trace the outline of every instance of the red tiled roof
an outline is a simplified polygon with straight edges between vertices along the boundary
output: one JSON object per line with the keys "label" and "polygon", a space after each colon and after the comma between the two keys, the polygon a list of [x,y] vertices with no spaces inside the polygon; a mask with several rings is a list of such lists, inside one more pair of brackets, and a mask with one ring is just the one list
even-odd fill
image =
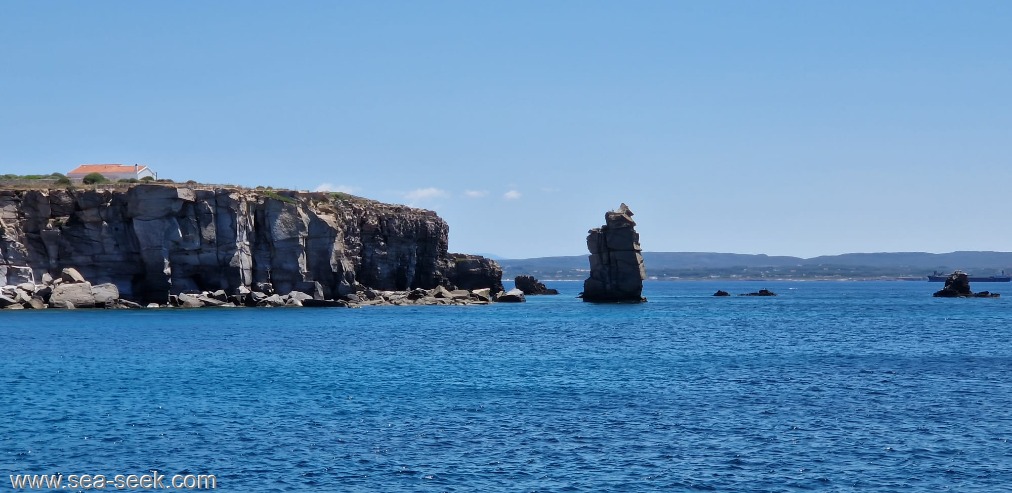
{"label": "red tiled roof", "polygon": [[[110,164],[84,164],[86,165],[81,165],[68,173],[69,174],[86,174],[95,172],[100,173],[126,173],[134,171],[134,165]],[[137,165],[137,170],[143,170],[147,168],[145,165]]]}

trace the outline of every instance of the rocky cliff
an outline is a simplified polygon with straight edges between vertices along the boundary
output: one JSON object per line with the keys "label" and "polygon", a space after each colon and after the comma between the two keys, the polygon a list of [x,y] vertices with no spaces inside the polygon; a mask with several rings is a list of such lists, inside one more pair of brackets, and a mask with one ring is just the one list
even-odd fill
{"label": "rocky cliff", "polygon": [[435,212],[372,201],[342,194],[194,188],[170,185],[141,185],[107,190],[73,189],[31,190],[0,190],[0,285],[38,281],[45,274],[56,275],[70,266],[95,283],[114,283],[124,298],[145,302],[165,303],[170,293],[224,290],[231,292],[268,283],[279,294],[301,291],[320,299],[334,299],[369,288],[385,290],[452,288],[502,290],[501,271],[495,262],[481,257],[447,253],[448,226]]}

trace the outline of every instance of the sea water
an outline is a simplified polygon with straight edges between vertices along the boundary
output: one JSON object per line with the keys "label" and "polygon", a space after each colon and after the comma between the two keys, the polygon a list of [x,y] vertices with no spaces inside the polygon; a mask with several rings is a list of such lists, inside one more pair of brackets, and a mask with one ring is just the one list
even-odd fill
{"label": "sea water", "polygon": [[[10,474],[213,474],[219,491],[540,491],[1012,491],[1012,292],[1000,299],[934,299],[930,294],[941,286],[924,282],[647,282],[648,304],[595,306],[575,299],[580,283],[558,283],[559,296],[528,297],[528,303],[484,306],[372,307],[357,309],[48,310],[0,312],[0,462],[4,491]],[[711,297],[718,287],[737,294],[769,287],[778,297]],[[1010,285],[976,285],[996,292]]]}

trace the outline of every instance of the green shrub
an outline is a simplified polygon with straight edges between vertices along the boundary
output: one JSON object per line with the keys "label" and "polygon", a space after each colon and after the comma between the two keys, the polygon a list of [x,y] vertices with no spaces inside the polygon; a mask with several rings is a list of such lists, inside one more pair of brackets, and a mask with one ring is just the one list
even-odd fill
{"label": "green shrub", "polygon": [[155,178],[151,176],[146,176],[142,178],[139,180],[142,182],[150,182],[155,181]]}
{"label": "green shrub", "polygon": [[109,180],[101,174],[96,172],[94,172],[86,175],[83,179],[83,184],[94,184],[107,183]]}
{"label": "green shrub", "polygon": [[73,182],[67,177],[65,176],[61,176],[56,179],[55,184],[60,185],[69,185]]}
{"label": "green shrub", "polygon": [[268,197],[268,198],[292,204],[298,202],[294,198],[283,196],[272,190],[268,190],[263,191],[264,196]]}

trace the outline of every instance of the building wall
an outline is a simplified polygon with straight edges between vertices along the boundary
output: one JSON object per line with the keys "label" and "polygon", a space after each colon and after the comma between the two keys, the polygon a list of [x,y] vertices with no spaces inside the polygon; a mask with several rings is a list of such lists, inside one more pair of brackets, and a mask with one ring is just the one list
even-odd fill
{"label": "building wall", "polygon": [[[100,173],[109,180],[114,181],[122,179],[129,179],[133,178],[140,179],[149,176],[152,178],[157,178],[157,174],[149,168],[142,168],[135,172],[131,167],[129,170],[122,172],[108,172]],[[90,173],[68,173],[68,178],[77,181],[82,181],[85,176]]]}

